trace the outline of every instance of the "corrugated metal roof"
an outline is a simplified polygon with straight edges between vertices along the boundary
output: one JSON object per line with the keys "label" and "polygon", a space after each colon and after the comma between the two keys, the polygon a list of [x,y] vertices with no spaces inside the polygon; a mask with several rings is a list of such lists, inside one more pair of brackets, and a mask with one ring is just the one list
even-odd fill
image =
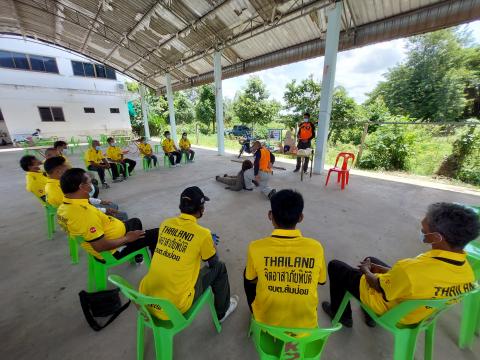
{"label": "corrugated metal roof", "polygon": [[[81,53],[115,68],[155,89],[164,90],[166,73],[171,72],[175,89],[185,88],[212,81],[213,60],[212,55],[216,49],[223,49],[222,64],[225,78],[321,55],[323,51],[327,9],[336,0],[134,0],[2,0],[0,7],[0,32],[32,37],[59,45]],[[474,20],[480,18],[480,0],[344,0],[340,49],[344,50],[377,42],[412,35]]]}

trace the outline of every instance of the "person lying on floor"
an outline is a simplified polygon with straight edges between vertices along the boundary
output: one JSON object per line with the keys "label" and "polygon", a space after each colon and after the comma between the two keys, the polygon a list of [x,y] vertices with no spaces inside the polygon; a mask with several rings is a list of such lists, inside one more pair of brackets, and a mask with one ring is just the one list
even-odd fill
{"label": "person lying on floor", "polygon": [[[137,218],[131,218],[124,222],[105,214],[89,203],[90,193],[92,189],[91,178],[85,170],[78,168],[72,168],[65,171],[60,180],[60,185],[64,195],[63,203],[57,208],[57,220],[63,229],[71,235],[82,236],[85,241],[81,245],[87,252],[94,256],[97,261],[104,262],[101,252],[110,251],[115,259],[120,259],[142,248],[148,247],[153,257],[158,237],[158,228],[147,230],[142,230],[142,222]],[[141,263],[143,259],[141,255],[134,258],[137,263]]]}
{"label": "person lying on floor", "polygon": [[223,176],[215,176],[216,181],[220,182],[226,185],[225,189],[235,191],[239,191],[243,189],[247,190],[245,187],[244,172],[249,169],[253,168],[253,163],[249,160],[243,161],[241,169],[237,175],[231,175],[226,174]]}
{"label": "person lying on floor", "polygon": [[[55,207],[58,207],[63,203],[64,195],[60,185],[61,176],[70,168],[65,158],[60,156],[47,159],[44,164],[44,167],[49,177],[45,188],[46,202]],[[124,221],[128,220],[128,216],[126,212],[120,211],[118,205],[110,201],[102,200],[92,197],[95,192],[95,187],[93,185],[89,194],[89,203],[96,207],[105,214],[113,216],[120,220]]]}
{"label": "person lying on floor", "polygon": [[317,291],[318,286],[326,283],[326,267],[323,248],[320,242],[314,239],[305,237],[296,227],[303,219],[304,200],[301,194],[293,190],[281,190],[273,195],[270,200],[271,209],[268,213],[268,218],[274,228],[270,236],[251,242],[248,247],[247,260],[244,276],[244,286],[248,304],[256,321],[269,325],[293,328],[318,328],[317,315],[318,296]]}
{"label": "person lying on floor", "polygon": [[[380,316],[403,301],[415,299],[437,299],[453,297],[474,289],[474,274],[463,249],[467,244],[478,236],[480,227],[478,216],[471,210],[457,204],[447,203],[434,203],[428,207],[427,213],[421,222],[421,230],[418,237],[422,244],[427,244],[432,249],[415,257],[400,260],[391,267],[376,258],[368,257],[356,268],[338,260],[332,260],[328,265],[328,272],[330,283],[330,302],[322,302],[322,308],[330,317],[334,317],[347,291]],[[416,324],[431,314],[433,310],[426,307],[420,307],[403,318],[400,323],[404,325]],[[352,327],[352,313],[349,303],[339,320],[345,327]],[[375,326],[375,322],[364,312],[366,324],[371,327]]]}

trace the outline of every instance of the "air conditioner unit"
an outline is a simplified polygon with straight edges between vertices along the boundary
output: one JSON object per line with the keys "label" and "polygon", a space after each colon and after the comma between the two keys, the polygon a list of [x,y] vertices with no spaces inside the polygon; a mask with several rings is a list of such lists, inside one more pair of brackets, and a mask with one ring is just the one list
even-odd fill
{"label": "air conditioner unit", "polygon": [[121,83],[117,83],[119,84],[116,84],[116,90],[119,91],[124,91],[125,89],[125,84]]}

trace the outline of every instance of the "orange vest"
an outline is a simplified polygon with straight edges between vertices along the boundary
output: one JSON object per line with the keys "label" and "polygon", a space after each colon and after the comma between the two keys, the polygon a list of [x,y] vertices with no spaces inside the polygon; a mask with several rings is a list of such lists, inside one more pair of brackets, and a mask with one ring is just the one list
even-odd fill
{"label": "orange vest", "polygon": [[313,130],[310,122],[305,122],[300,125],[300,134],[299,139],[302,140],[307,140],[311,138],[313,134]]}
{"label": "orange vest", "polygon": [[272,172],[272,166],[270,160],[270,151],[263,147],[259,149],[260,153],[259,170],[265,172]]}

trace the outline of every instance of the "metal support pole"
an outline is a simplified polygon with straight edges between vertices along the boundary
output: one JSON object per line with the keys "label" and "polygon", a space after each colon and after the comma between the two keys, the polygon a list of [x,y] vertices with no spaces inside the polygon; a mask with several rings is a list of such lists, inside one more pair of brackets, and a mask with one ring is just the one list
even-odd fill
{"label": "metal support pole", "polygon": [[175,112],[173,98],[173,93],[171,83],[171,76],[168,72],[166,75],[167,101],[168,100],[169,117],[171,130],[170,131],[172,138],[176,145],[177,143],[178,145],[177,138],[176,127],[175,116]]}
{"label": "metal support pole", "polygon": [[321,174],[324,168],[325,160],[327,149],[327,142],[332,104],[332,100],[335,78],[336,66],[340,31],[341,27],[341,16],[343,8],[343,1],[338,1],[327,11],[327,26],[325,50],[324,64],[319,114],[317,130],[314,169],[314,174]]}
{"label": "metal support pole", "polygon": [[141,105],[143,122],[144,124],[144,131],[145,137],[147,141],[150,140],[150,135],[148,121],[148,109],[145,97],[145,87],[142,83],[140,85]]}
{"label": "metal support pole", "polygon": [[218,51],[214,53],[214,72],[215,92],[216,114],[217,140],[218,151],[218,155],[224,155],[224,123],[222,87],[222,69],[221,64],[222,52]]}

